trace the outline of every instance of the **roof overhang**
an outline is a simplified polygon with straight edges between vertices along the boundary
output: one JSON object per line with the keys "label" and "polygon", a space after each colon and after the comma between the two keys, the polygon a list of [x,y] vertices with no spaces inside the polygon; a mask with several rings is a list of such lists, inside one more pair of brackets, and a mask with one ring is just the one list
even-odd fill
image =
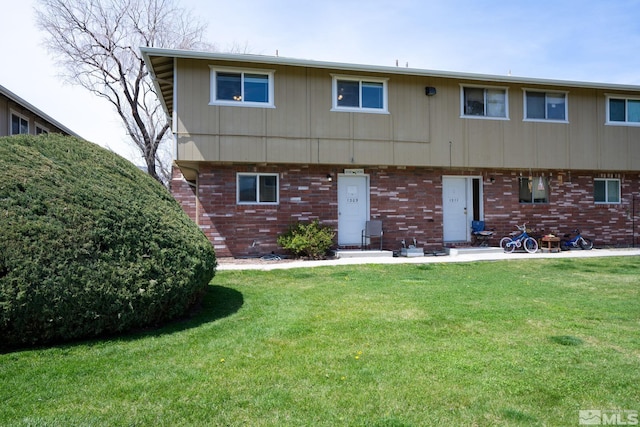
{"label": "roof overhang", "polygon": [[206,60],[220,62],[240,62],[249,64],[290,66],[295,67],[317,68],[352,72],[377,73],[388,75],[406,75],[501,83],[506,84],[510,83],[554,87],[568,87],[598,89],[616,91],[640,92],[640,86],[604,83],[518,77],[431,70],[423,69],[330,62],[262,55],[238,54],[142,47],[141,51],[145,62],[152,76],[156,89],[166,113],[171,116],[173,112],[175,59],[189,59]]}
{"label": "roof overhang", "polygon": [[156,54],[149,54],[145,52],[148,48],[141,48],[145,63],[151,75],[153,83],[164,110],[170,119],[173,112],[174,90],[174,82],[175,58],[178,57],[174,55]]}
{"label": "roof overhang", "polygon": [[50,116],[17,95],[6,88],[0,84],[0,93],[23,108],[30,111],[34,114],[40,117],[44,120],[50,123],[58,128],[62,131],[69,135],[82,139],[85,139]]}

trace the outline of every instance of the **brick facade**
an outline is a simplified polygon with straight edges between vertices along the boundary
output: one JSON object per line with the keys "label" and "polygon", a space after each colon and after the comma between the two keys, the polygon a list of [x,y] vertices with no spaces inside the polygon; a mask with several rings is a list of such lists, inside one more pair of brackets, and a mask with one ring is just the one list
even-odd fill
{"label": "brick facade", "polygon": [[[495,229],[497,237],[491,243],[497,246],[499,238],[515,230],[515,225],[525,222],[540,233],[564,234],[578,228],[598,246],[634,246],[634,211],[636,234],[640,234],[640,201],[633,207],[634,199],[640,199],[640,177],[638,173],[610,173],[575,171],[536,171],[536,176],[542,174],[550,179],[549,203],[533,205],[518,203],[518,179],[524,171],[461,170],[424,168],[373,167],[364,169],[370,178],[370,218],[384,220],[384,249],[398,250],[402,239],[411,242],[414,237],[428,252],[443,248],[442,175],[478,177],[482,179],[484,219],[488,227]],[[198,223],[213,244],[219,257],[257,256],[272,253],[282,253],[275,240],[292,223],[317,219],[338,230],[337,174],[350,166],[320,166],[274,165],[258,166],[205,164],[200,167],[197,189],[183,179],[179,169],[174,167],[171,192],[191,218]],[[237,205],[236,200],[236,176],[237,172],[279,173],[279,205]],[[622,200],[620,204],[594,204],[593,179],[599,177],[620,178]],[[327,174],[333,175],[333,181],[327,180]]]}

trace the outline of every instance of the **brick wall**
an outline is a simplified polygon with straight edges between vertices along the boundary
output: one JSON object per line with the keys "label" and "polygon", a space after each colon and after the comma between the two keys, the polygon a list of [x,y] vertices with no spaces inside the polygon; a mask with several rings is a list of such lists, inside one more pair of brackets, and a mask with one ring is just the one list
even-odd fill
{"label": "brick wall", "polygon": [[[622,204],[596,205],[593,201],[593,178],[603,176],[601,173],[544,171],[545,176],[550,177],[550,203],[533,205],[518,203],[518,171],[452,170],[417,168],[380,167],[364,169],[370,177],[370,213],[372,219],[382,219],[384,224],[384,245],[386,249],[399,249],[401,240],[405,239],[410,243],[414,237],[428,252],[443,248],[442,211],[442,175],[461,175],[482,177],[484,197],[484,218],[488,227],[495,228],[497,238],[491,243],[497,245],[500,236],[506,235],[515,230],[515,224],[527,222],[529,227],[547,233],[563,234],[581,227],[585,236],[592,238],[597,246],[629,246],[633,244],[632,195],[640,199],[640,180],[637,174],[619,174],[614,176],[621,179]],[[211,240],[218,256],[256,256],[283,251],[277,246],[276,239],[292,223],[317,219],[337,229],[338,216],[337,195],[337,173],[349,167],[280,165],[255,166],[233,165],[207,165],[200,168],[197,198],[194,190],[182,177],[179,170],[175,169],[170,191]],[[280,173],[280,205],[237,205],[236,200],[236,176],[237,172]],[[637,204],[636,233],[640,235],[640,200]],[[327,173],[333,174],[333,182],[327,179]]]}
{"label": "brick wall", "polygon": [[[561,236],[578,228],[598,246],[633,246],[633,198],[636,197],[636,235],[640,232],[640,182],[638,174],[586,172],[582,171],[572,173],[547,171],[546,176],[551,175],[549,204],[519,204],[517,182],[520,173],[512,172],[494,173],[495,183],[484,181],[485,201],[485,220],[503,234],[513,224],[527,222],[529,227]],[[600,177],[613,177],[621,179],[621,204],[594,204],[593,180]]]}

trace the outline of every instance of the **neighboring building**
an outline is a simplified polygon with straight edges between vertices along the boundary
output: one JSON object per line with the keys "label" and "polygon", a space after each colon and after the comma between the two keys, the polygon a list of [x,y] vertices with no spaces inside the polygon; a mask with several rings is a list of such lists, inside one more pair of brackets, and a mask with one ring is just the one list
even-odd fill
{"label": "neighboring building", "polygon": [[40,110],[18,96],[4,87],[0,85],[0,118],[4,117],[7,119],[0,119],[0,136],[5,136],[19,134],[29,134],[38,135],[44,133],[57,133],[79,137],[78,135]]}
{"label": "neighboring building", "polygon": [[172,119],[176,145],[174,174],[170,190],[212,241],[219,256],[249,256],[281,251],[275,239],[294,222],[317,219],[336,228],[336,247],[358,247],[366,219],[382,219],[386,249],[399,249],[403,238],[431,250],[471,241],[471,220],[483,219],[500,237],[524,222],[540,232],[564,233],[579,228],[598,245],[630,246],[635,243],[636,198],[640,198],[640,86],[575,82],[332,63],[264,56],[224,54],[145,48],[141,50],[167,113]]}

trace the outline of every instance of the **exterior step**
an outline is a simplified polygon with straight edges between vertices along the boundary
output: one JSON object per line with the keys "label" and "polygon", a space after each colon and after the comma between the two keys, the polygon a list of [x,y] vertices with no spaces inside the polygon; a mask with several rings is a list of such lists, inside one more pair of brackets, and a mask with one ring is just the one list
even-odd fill
{"label": "exterior step", "polygon": [[498,247],[462,247],[458,248],[445,248],[448,255],[453,256],[468,254],[483,254],[498,253],[502,253],[505,251]]}
{"label": "exterior step", "polygon": [[380,258],[393,257],[393,251],[377,250],[339,250],[335,252],[336,258]]}

